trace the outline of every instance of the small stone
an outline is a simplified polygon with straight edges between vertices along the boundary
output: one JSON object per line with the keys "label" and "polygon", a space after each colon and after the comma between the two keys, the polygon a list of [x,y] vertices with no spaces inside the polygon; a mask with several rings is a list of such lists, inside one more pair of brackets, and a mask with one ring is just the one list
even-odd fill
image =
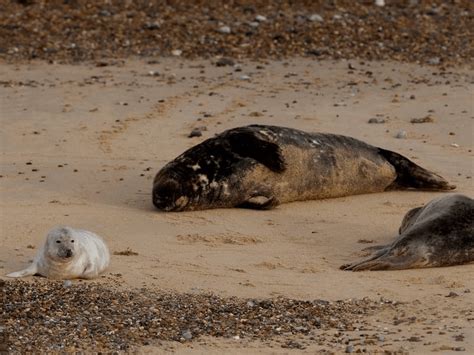
{"label": "small stone", "polygon": [[416,96],[412,94],[412,96],[411,94],[409,98],[412,100],[415,100],[416,98]]}
{"label": "small stone", "polygon": [[105,17],[110,17],[111,15],[111,13],[109,11],[105,10],[101,10],[100,12],[99,10],[99,15]]}
{"label": "small stone", "polygon": [[217,31],[220,33],[225,34],[230,34],[231,32],[231,28],[228,26],[222,26],[220,27],[219,27]]}
{"label": "small stone", "polygon": [[457,351],[465,351],[467,350],[463,347],[453,347],[452,350]]}
{"label": "small stone", "polygon": [[172,50],[171,53],[173,56],[181,56],[182,52],[182,50],[178,49],[174,49],[176,50]]}
{"label": "small stone", "polygon": [[264,115],[260,112],[256,111],[252,112],[248,115],[251,117],[260,117]]}
{"label": "small stone", "polygon": [[203,126],[199,127],[197,127],[192,130],[188,136],[189,138],[196,137],[201,137],[202,135],[202,131],[206,131],[207,129],[207,127]]}
{"label": "small stone", "polygon": [[385,119],[381,118],[370,118],[368,121],[369,124],[382,124],[386,122]]}
{"label": "small stone", "polygon": [[186,340],[191,340],[193,337],[191,331],[189,329],[182,331],[182,337]]}
{"label": "small stone", "polygon": [[232,337],[234,338],[232,339],[236,340],[240,340],[240,336],[238,335]]}
{"label": "small stone", "polygon": [[149,71],[148,74],[150,76],[158,76],[161,74],[157,71]]}
{"label": "small stone", "polygon": [[381,7],[385,6],[385,1],[383,0],[375,0],[375,5]]}
{"label": "small stone", "polygon": [[402,130],[401,130],[396,134],[395,138],[400,139],[406,139],[408,136],[406,131]]}
{"label": "small stone", "polygon": [[348,345],[345,350],[345,353],[352,353],[354,350],[354,346],[352,345]]}
{"label": "small stone", "polygon": [[247,80],[245,81],[250,80],[250,76],[246,75],[242,75],[241,77],[240,75],[240,80]]}
{"label": "small stone", "polygon": [[234,66],[235,64],[234,60],[230,58],[226,57],[222,57],[216,61],[216,66],[220,67],[225,66]]}
{"label": "small stone", "polygon": [[149,22],[145,23],[145,25],[144,27],[149,30],[153,30],[160,29],[160,27],[161,27],[159,22],[155,21],[156,22]]}
{"label": "small stone", "polygon": [[257,15],[255,18],[255,20],[259,22],[263,22],[267,21],[267,18],[265,16],[261,15]]}
{"label": "small stone", "polygon": [[459,144],[453,143],[452,142],[451,147],[458,148],[460,147]]}
{"label": "small stone", "polygon": [[315,14],[310,15],[308,18],[310,21],[315,22],[323,22],[324,20],[322,16],[318,14],[315,13]]}
{"label": "small stone", "polygon": [[434,119],[429,115],[426,116],[422,118],[413,118],[409,121],[414,124],[425,123],[430,123],[434,122]]}
{"label": "small stone", "polygon": [[433,57],[428,60],[428,64],[435,65],[441,64],[440,63],[440,58],[438,57]]}
{"label": "small stone", "polygon": [[252,22],[248,22],[248,25],[251,27],[255,28],[259,27],[260,23],[255,21],[250,21]]}
{"label": "small stone", "polygon": [[72,281],[70,280],[66,280],[63,282],[63,286],[66,288],[67,288],[72,286]]}
{"label": "small stone", "polygon": [[455,292],[451,291],[446,297],[457,297],[460,295]]}

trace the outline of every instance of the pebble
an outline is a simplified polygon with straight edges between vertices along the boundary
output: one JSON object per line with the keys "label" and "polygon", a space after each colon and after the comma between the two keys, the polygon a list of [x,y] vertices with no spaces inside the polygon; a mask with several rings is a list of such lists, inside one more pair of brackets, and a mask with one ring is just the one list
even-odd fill
{"label": "pebble", "polygon": [[149,71],[148,74],[150,76],[158,76],[161,74],[157,71]]}
{"label": "pebble", "polygon": [[174,56],[181,56],[183,52],[181,51],[183,50],[177,49],[173,50],[172,49],[171,54]]}
{"label": "pebble", "polygon": [[267,21],[267,18],[265,16],[261,15],[257,15],[255,18],[255,20],[259,22],[263,22]]}
{"label": "pebble", "polygon": [[310,15],[308,18],[310,21],[315,22],[323,22],[324,20],[322,16],[318,14],[315,13],[315,14]]}
{"label": "pebble", "polygon": [[451,147],[458,148],[460,147],[459,144],[453,143],[452,142]]}
{"label": "pebble", "polygon": [[72,281],[70,280],[66,280],[63,282],[63,286],[66,288],[70,287],[71,285],[72,287]]}
{"label": "pebble", "polygon": [[190,340],[194,337],[193,336],[190,330],[189,329],[182,331],[182,337],[186,340]]}
{"label": "pebble", "polygon": [[375,5],[381,7],[385,6],[385,1],[383,0],[375,0]]}
{"label": "pebble", "polygon": [[250,80],[250,76],[246,75],[242,75],[241,77],[240,75],[240,80],[245,80],[246,81]]}
{"label": "pebble", "polygon": [[455,292],[451,291],[446,297],[457,297],[460,295]]}
{"label": "pebble", "polygon": [[396,134],[395,138],[400,139],[406,139],[408,136],[406,131],[402,130],[401,130]]}
{"label": "pebble", "polygon": [[434,120],[432,116],[428,115],[422,118],[413,118],[409,121],[414,124],[426,123],[430,123],[434,122]]}
{"label": "pebble", "polygon": [[196,137],[200,137],[202,136],[202,132],[207,130],[207,127],[203,126],[199,127],[197,127],[192,130],[188,136],[190,138]]}
{"label": "pebble", "polygon": [[429,59],[428,58],[428,63],[432,65],[436,65],[440,64],[440,58],[438,57],[433,57]]}
{"label": "pebble", "polygon": [[368,121],[369,124],[382,124],[386,122],[385,119],[381,118],[370,118]]}
{"label": "pebble", "polygon": [[354,346],[352,345],[348,345],[345,350],[345,353],[352,353],[354,350]]}
{"label": "pebble", "polygon": [[216,62],[216,66],[220,67],[225,66],[234,66],[235,64],[234,60],[230,58],[226,57],[221,57],[223,58],[219,58]]}
{"label": "pebble", "polygon": [[222,26],[220,27],[219,27],[217,31],[220,33],[225,34],[230,34],[231,32],[231,28],[228,26]]}

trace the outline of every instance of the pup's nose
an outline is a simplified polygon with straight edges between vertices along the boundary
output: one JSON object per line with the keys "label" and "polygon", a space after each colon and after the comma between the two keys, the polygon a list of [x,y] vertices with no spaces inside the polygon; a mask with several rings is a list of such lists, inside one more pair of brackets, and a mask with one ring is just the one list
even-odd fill
{"label": "pup's nose", "polygon": [[72,257],[73,254],[71,249],[67,249],[66,252],[66,258]]}

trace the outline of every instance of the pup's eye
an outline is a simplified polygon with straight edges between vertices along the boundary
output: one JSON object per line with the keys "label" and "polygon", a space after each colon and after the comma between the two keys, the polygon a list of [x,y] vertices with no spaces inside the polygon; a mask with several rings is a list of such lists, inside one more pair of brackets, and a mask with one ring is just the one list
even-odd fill
{"label": "pup's eye", "polygon": [[59,240],[57,240],[56,243],[61,243],[61,241]]}
{"label": "pup's eye", "polygon": [[71,240],[71,243],[74,243],[74,240]]}

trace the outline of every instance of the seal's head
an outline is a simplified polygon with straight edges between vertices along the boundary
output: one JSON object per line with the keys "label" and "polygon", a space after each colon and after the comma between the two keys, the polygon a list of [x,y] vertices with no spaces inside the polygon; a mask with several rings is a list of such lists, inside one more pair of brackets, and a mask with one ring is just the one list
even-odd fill
{"label": "seal's head", "polygon": [[77,253],[78,249],[78,244],[74,237],[69,229],[64,227],[59,227],[61,228],[56,228],[50,231],[47,236],[46,246],[45,246],[48,257],[58,262],[68,262],[72,260]]}
{"label": "seal's head", "polygon": [[222,201],[228,197],[227,190],[227,177],[232,171],[232,157],[230,157],[216,147],[212,147],[213,154],[210,154],[206,145],[198,145],[195,150],[191,149],[166,165],[158,172],[154,180],[153,185],[152,201],[156,208],[163,211],[178,211],[202,209],[217,205],[218,201]]}
{"label": "seal's head", "polygon": [[184,182],[172,177],[166,177],[164,173],[162,176],[156,177],[153,190],[153,204],[159,209],[165,211],[178,211],[184,209],[187,205],[189,201],[188,197],[184,196],[183,188]]}

